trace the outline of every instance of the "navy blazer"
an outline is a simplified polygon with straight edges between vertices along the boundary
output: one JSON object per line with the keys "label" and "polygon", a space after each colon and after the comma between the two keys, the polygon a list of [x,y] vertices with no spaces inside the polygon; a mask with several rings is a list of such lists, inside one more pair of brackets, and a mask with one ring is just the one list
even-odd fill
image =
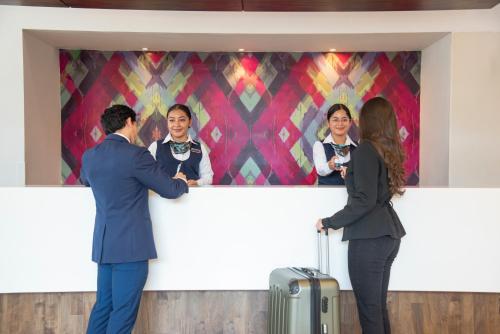
{"label": "navy blazer", "polygon": [[162,171],[159,165],[147,149],[129,143],[126,138],[115,134],[109,134],[103,142],[88,150],[83,155],[80,176],[81,183],[91,187],[96,202],[96,213],[93,239],[92,260],[98,263],[117,263],[141,261],[157,257],[153,236],[152,226],[148,204],[148,189],[152,189],[161,196],[167,198],[176,198],[188,192],[188,186],[183,180],[173,179]]}

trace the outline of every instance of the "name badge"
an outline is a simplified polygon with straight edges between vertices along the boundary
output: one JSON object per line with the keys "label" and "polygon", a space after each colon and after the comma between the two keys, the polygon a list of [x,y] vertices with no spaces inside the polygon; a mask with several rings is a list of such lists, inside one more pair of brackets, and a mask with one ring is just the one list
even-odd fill
{"label": "name badge", "polygon": [[191,148],[191,152],[198,154],[201,154],[201,150],[196,148]]}

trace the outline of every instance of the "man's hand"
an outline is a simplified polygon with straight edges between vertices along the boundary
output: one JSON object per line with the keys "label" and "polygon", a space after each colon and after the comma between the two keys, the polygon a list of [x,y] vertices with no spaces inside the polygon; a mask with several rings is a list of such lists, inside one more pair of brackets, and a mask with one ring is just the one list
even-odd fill
{"label": "man's hand", "polygon": [[185,174],[181,172],[179,172],[172,178],[175,179],[180,179],[189,184],[187,180],[187,178]]}
{"label": "man's hand", "polygon": [[187,180],[188,187],[189,186],[198,186],[198,184],[197,180]]}

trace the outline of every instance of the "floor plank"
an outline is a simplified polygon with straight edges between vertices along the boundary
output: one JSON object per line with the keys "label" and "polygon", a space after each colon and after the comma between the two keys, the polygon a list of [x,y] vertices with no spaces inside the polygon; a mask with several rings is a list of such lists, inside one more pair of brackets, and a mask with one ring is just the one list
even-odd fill
{"label": "floor plank", "polygon": [[[156,291],[158,292],[144,292],[134,334],[265,334],[267,329],[267,291]],[[471,334],[500,334],[500,294],[442,292],[390,292],[388,298],[389,309],[393,333],[414,334],[430,333]],[[95,298],[95,293],[37,293],[33,294],[0,294],[0,334],[29,334],[33,333],[56,334],[84,333]],[[355,300],[352,291],[341,291],[341,325],[342,333],[361,334]]]}

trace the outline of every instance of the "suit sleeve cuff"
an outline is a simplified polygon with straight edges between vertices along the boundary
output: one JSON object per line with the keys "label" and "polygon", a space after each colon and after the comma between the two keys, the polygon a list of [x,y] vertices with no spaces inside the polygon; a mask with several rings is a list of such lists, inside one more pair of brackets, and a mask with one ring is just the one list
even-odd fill
{"label": "suit sleeve cuff", "polygon": [[331,218],[323,218],[322,221],[323,226],[326,228],[338,229],[338,227],[335,227],[332,223]]}

